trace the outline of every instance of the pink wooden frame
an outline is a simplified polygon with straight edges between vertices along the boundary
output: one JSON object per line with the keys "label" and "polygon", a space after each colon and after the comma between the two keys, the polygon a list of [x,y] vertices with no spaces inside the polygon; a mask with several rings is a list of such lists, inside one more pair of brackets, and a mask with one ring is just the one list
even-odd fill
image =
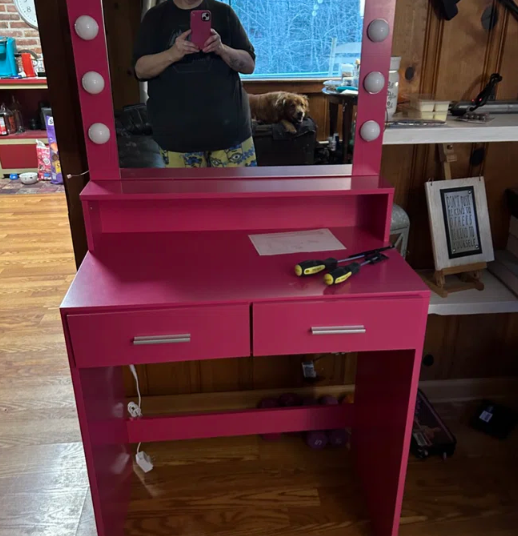
{"label": "pink wooden frame", "polygon": [[[76,71],[91,180],[116,180],[121,178],[121,171],[119,167],[113,108],[102,4],[101,0],[67,0]],[[374,120],[384,129],[387,88],[375,95],[369,94],[363,87],[363,80],[369,72],[378,71],[384,74],[386,79],[390,63],[393,21],[395,10],[395,0],[366,0],[362,50],[362,63],[356,127],[356,138],[352,172],[353,176],[376,175],[380,172],[383,134],[376,140],[371,142],[364,141],[359,134],[359,129],[367,120]],[[84,41],[76,33],[74,27],[75,22],[80,15],[89,15],[97,21],[100,28],[98,36],[93,41]],[[90,71],[95,71],[102,75],[106,83],[104,91],[97,95],[90,95],[83,89],[81,81],[84,74]],[[389,36],[382,43],[372,43],[367,36],[367,28],[374,19],[385,19],[391,29]],[[89,127],[95,123],[103,123],[110,129],[111,135],[110,139],[105,145],[98,145],[90,141],[88,134]],[[350,166],[321,166],[320,177],[335,176],[338,168],[344,176],[349,174]],[[124,173],[124,177],[141,179],[147,178],[145,169],[140,173]],[[280,168],[264,168],[265,176],[272,177]],[[167,178],[175,178],[177,173],[172,169]],[[210,172],[199,170],[205,176]],[[197,178],[195,172],[192,178]]]}

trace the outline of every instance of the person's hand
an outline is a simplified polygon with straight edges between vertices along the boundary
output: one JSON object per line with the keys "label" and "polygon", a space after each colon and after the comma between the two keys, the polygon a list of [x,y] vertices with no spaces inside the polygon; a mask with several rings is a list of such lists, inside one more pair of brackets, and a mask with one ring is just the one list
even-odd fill
{"label": "person's hand", "polygon": [[222,53],[224,46],[222,42],[221,37],[215,29],[211,29],[212,36],[205,42],[203,49],[202,49],[204,53],[215,53],[219,55]]}
{"label": "person's hand", "polygon": [[184,58],[187,55],[196,53],[200,52],[198,48],[195,44],[188,40],[189,35],[191,34],[191,30],[188,30],[177,37],[176,41],[170,50],[172,55],[173,61],[177,62]]}

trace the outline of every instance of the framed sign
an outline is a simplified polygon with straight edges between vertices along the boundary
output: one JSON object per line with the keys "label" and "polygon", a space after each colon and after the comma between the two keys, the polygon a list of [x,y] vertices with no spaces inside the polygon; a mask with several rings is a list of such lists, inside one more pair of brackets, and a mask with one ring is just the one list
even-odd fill
{"label": "framed sign", "polygon": [[435,269],[438,270],[494,260],[494,256],[488,212],[485,186],[483,177],[430,182],[426,183],[426,191],[435,263]]}

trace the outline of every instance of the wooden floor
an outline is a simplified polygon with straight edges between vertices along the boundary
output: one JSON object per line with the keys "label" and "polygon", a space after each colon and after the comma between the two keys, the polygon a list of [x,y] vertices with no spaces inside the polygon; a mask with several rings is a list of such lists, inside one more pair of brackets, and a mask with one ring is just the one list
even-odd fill
{"label": "wooden floor", "polygon": [[[95,536],[90,497],[57,306],[75,272],[63,195],[0,196],[0,536]],[[266,443],[256,437],[145,445],[146,451],[155,458],[156,470],[145,476],[138,475],[128,521],[128,536],[179,535],[258,536],[271,535],[366,536],[370,529],[353,479],[347,450],[311,451],[294,435],[278,443]],[[423,462],[411,460],[400,536],[518,536],[518,433],[506,442],[497,442],[468,428],[465,423],[473,410],[472,406],[449,404],[437,407],[459,438],[458,453],[450,461],[430,460]]]}

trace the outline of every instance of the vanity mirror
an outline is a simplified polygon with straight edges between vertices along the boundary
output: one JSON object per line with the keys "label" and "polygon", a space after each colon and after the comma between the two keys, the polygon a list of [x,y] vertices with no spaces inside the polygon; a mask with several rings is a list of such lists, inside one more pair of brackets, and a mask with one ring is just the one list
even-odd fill
{"label": "vanity mirror", "polygon": [[[87,0],[82,2],[69,0],[69,11],[91,175],[93,180],[228,176],[259,177],[375,175],[379,173],[387,88],[385,82],[390,61],[393,6],[379,0],[221,0],[142,0]],[[335,88],[358,87],[339,94]],[[250,121],[249,97],[254,120]]]}

